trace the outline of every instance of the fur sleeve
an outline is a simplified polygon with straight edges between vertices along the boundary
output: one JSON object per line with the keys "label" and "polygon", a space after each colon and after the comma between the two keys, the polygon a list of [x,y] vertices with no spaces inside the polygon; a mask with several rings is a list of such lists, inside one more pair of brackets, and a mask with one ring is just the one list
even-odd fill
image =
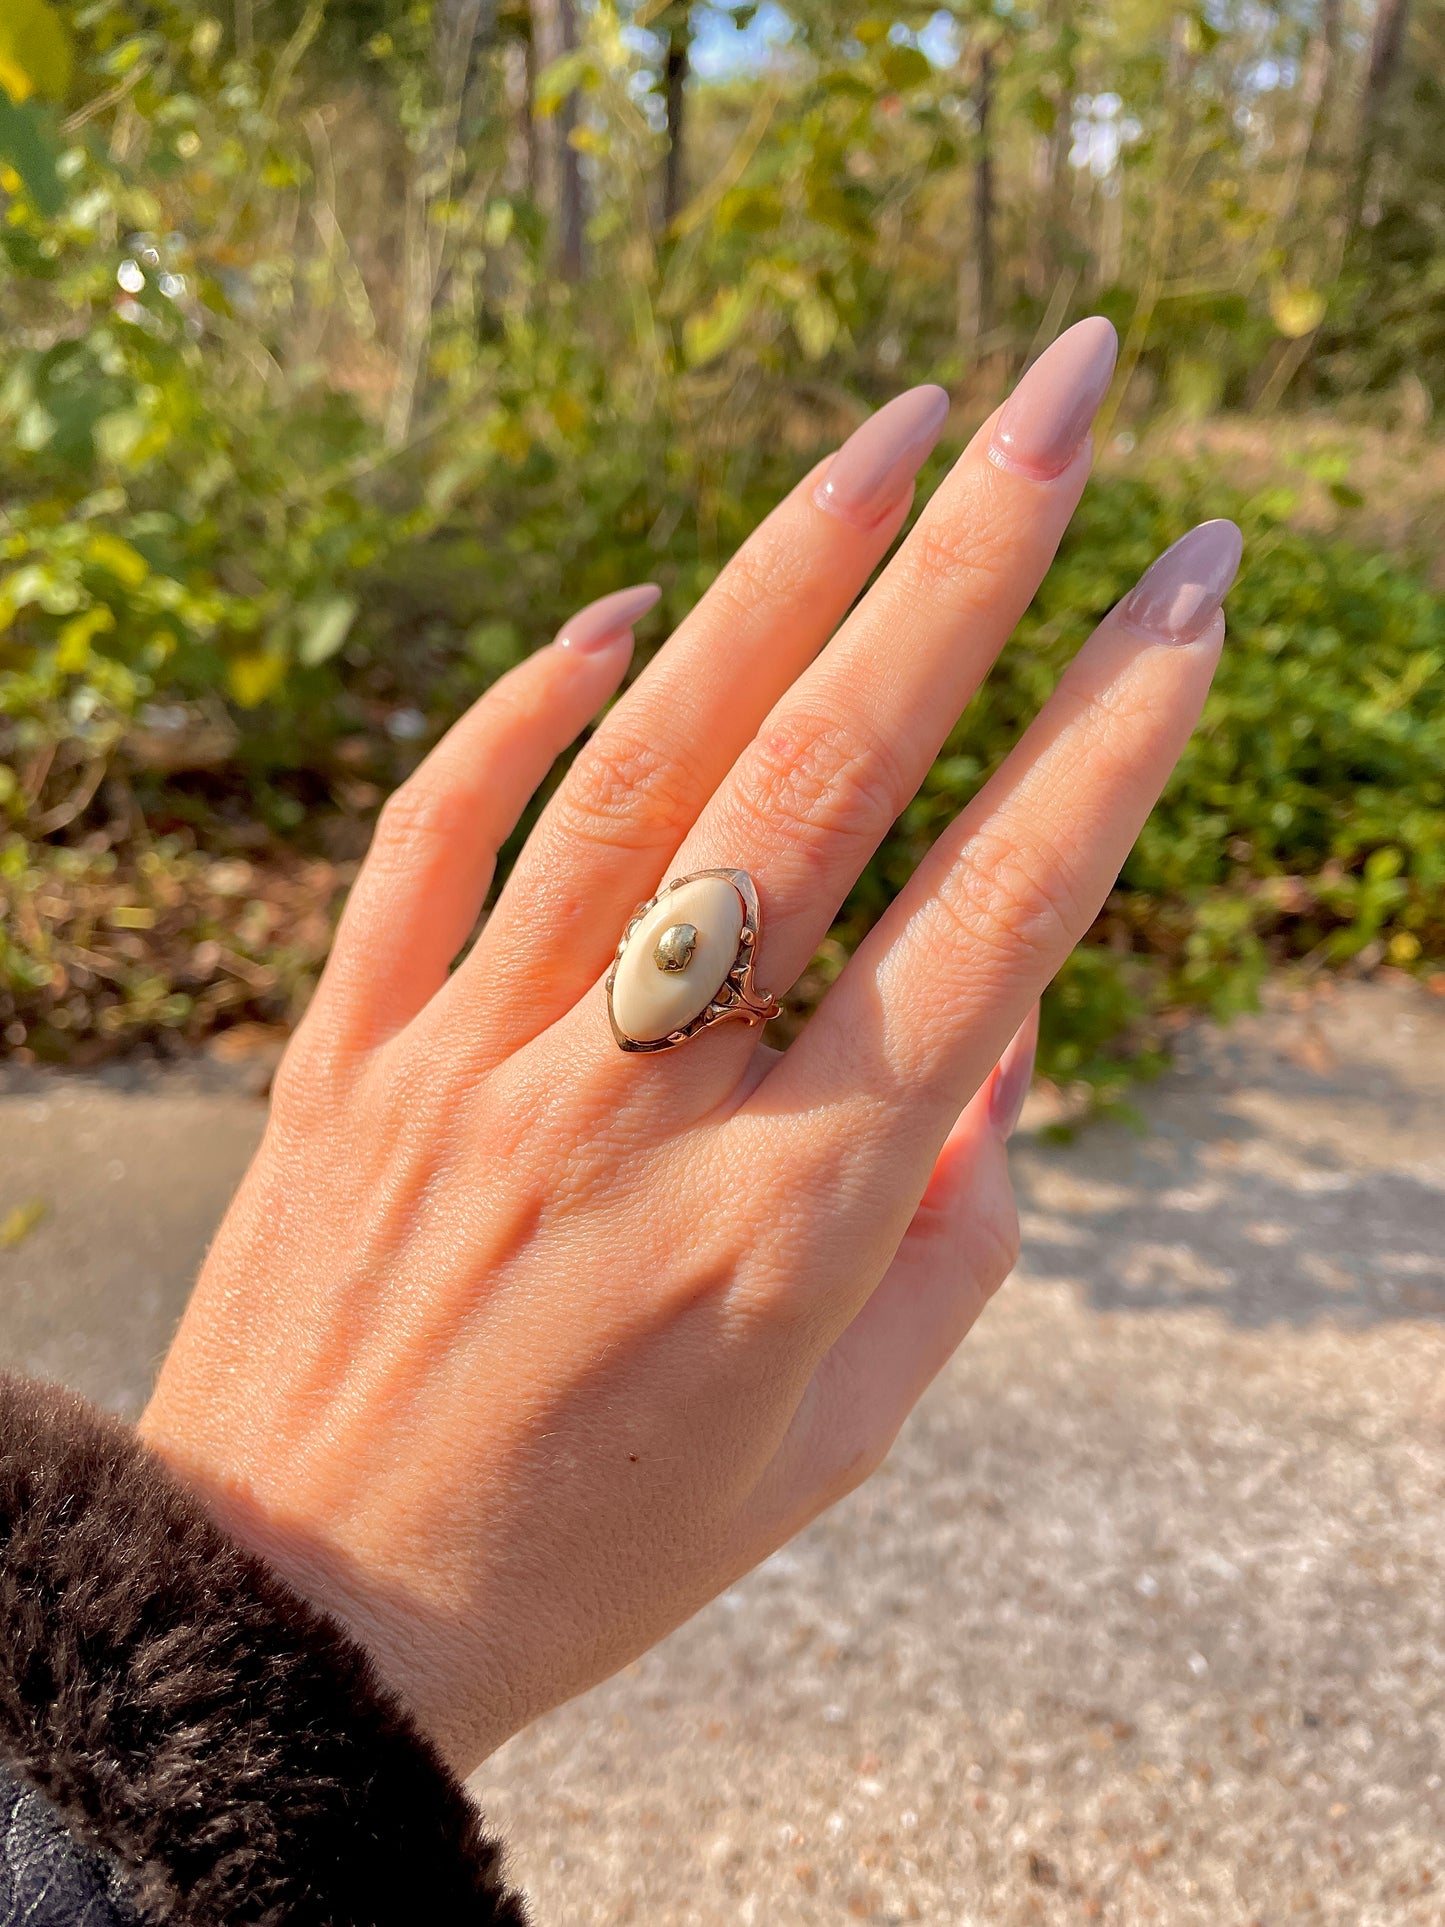
{"label": "fur sleeve", "polygon": [[524,1909],[502,1882],[499,1850],[443,1760],[376,1676],[368,1656],[339,1626],[291,1591],[262,1561],[240,1549],[129,1428],[57,1388],[0,1374],[0,1758],[47,1799],[77,1843],[102,1853],[145,1926],[390,1927],[390,1923],[523,1927]]}

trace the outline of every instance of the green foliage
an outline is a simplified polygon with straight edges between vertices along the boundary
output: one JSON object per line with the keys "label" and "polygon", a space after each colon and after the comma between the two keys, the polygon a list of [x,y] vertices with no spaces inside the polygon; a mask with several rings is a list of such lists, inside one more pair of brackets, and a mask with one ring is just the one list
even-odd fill
{"label": "green foliage", "polygon": [[244,241],[257,181],[286,171],[283,148],[254,145],[268,134],[259,75],[211,68],[217,40],[200,25],[148,33],[121,4],[87,9],[93,68],[125,91],[130,165],[97,137],[48,148],[45,162],[65,193],[53,211],[13,146],[3,151],[17,172],[2,238],[9,272],[0,289],[11,349],[0,394],[0,568],[0,712],[9,791],[44,821],[56,805],[25,778],[62,743],[100,760],[115,752],[137,707],[149,697],[222,693],[242,708],[255,708],[292,672],[298,705],[319,690],[303,672],[329,659],[339,642],[336,581],[370,559],[382,539],[380,507],[353,487],[352,466],[374,456],[375,437],[352,402],[312,367],[286,377],[270,358],[266,337],[292,298],[268,257]]}
{"label": "green foliage", "polygon": [[1117,1081],[1119,1036],[1145,1042],[1159,1031],[1144,1020],[1171,1005],[1198,1003],[1223,1019],[1251,1006],[1266,971],[1285,960],[1321,965],[1361,958],[1407,966],[1445,954],[1445,601],[1406,569],[1339,540],[1322,541],[1289,528],[1277,491],[1249,500],[1200,475],[1157,480],[1110,478],[1091,486],[1054,566],[997,671],[958,726],[921,792],[852,898],[847,929],[854,938],[902,882],[927,846],[1004,755],[1086,633],[1161,548],[1180,533],[1181,515],[1231,514],[1245,531],[1245,565],[1229,603],[1230,635],[1204,718],[1127,863],[1090,946],[1078,953],[1056,987],[1040,1055],[1055,1075]]}
{"label": "green foliage", "polygon": [[[274,0],[265,46],[183,0],[7,0],[0,40],[0,524],[0,1023],[12,1045],[57,1053],[294,1014],[325,945],[322,923],[287,939],[307,887],[328,906],[345,868],[305,868],[297,846],[354,857],[379,794],[457,708],[594,594],[656,576],[674,620],[805,467],[906,380],[948,380],[976,419],[1006,369],[1089,298],[1121,323],[1133,406],[1194,420],[1289,375],[1318,334],[1318,382],[1394,382],[1429,299],[1404,299],[1434,216],[1387,177],[1381,215],[1331,279],[1303,242],[1318,170],[1304,168],[1289,221],[1245,163],[1264,148],[1230,107],[1254,59],[1298,60],[1300,23],[1258,9],[1229,34],[1188,13],[1170,54],[1150,8],[1083,23],[960,7],[952,66],[916,42],[934,9],[796,6],[791,54],[773,68],[691,90],[682,209],[663,225],[655,187],[663,146],[655,52],[632,9],[596,0],[583,43],[516,93],[530,28],[526,8],[501,6],[493,41],[454,59],[443,9],[418,0]],[[1157,1057],[1171,1008],[1242,1009],[1279,961],[1424,967],[1445,955],[1443,604],[1407,566],[1297,532],[1277,490],[1246,499],[1201,471],[1098,481],[1016,640],[845,908],[837,940],[853,943],[1016,737],[1089,627],[1190,519],[1231,512],[1245,525],[1247,569],[1231,602],[1232,637],[1208,714],[1094,932],[1050,993],[1043,1066],[1108,1092]],[[963,313],[985,44],[1000,175],[1061,178],[1077,233],[1004,196],[996,236],[1007,287],[995,333],[973,343]],[[569,101],[587,198],[583,283],[560,280],[553,261],[557,145]],[[1107,195],[1089,168],[1059,171],[1085,85],[1114,100]],[[259,845],[291,895],[212,887]],[[1393,308],[1370,336],[1369,260],[1389,251]],[[1360,505],[1347,465],[1324,479],[1342,509]],[[1392,165],[1426,167],[1417,126]]]}

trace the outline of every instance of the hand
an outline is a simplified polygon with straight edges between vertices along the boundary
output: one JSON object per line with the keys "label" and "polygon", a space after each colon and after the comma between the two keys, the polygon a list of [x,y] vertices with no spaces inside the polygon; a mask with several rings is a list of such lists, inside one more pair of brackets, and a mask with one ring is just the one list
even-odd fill
{"label": "hand", "polygon": [[767,520],[593,734],[543,813],[474,948],[449,975],[486,893],[496,852],[557,754],[621,681],[644,591],[600,603],[486,694],[390,800],[343,918],[327,973],[279,1073],[267,1137],[219,1234],[142,1425],[145,1434],[290,1581],[351,1626],[460,1771],[545,1709],[626,1663],[866,1476],[1014,1260],[1017,1235],[1003,1145],[1029,1071],[1030,1008],[1097,912],[1198,715],[1223,638],[1219,605],[1239,559],[1238,531],[1212,523],[1184,538],[1095,632],[1010,757],[943,836],[784,1055],[731,1021],[661,1055],[624,1054],[610,1032],[603,981],[629,913],[669,877],[721,865],[751,872],[763,906],[756,980],[780,992],[798,976],[1035,591],[1083,489],[1090,463],[1088,425],[1112,371],[1113,331],[1095,319],[1058,341],[969,447],[865,599],[848,610],[907,516],[915,471],[943,424],[942,391],[917,390],[886,407]]}

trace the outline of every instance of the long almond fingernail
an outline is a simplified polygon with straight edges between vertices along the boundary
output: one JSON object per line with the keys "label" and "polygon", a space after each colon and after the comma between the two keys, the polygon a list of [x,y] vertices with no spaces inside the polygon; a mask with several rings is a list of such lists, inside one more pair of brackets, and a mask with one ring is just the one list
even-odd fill
{"label": "long almond fingernail", "polygon": [[659,601],[662,591],[656,584],[644,584],[614,592],[587,605],[569,620],[555,639],[555,646],[585,654],[600,652],[622,636],[644,614]]}
{"label": "long almond fingernail", "polygon": [[927,383],[895,397],[860,426],[839,449],[813,495],[818,506],[858,526],[872,527],[899,501],[937,441],[948,415],[949,397],[943,388]]}
{"label": "long almond fingernail", "polygon": [[1040,1010],[1036,1004],[1000,1059],[989,1101],[990,1119],[999,1135],[1006,1140],[1016,1128],[1032,1081],[1039,1033]]}
{"label": "long almond fingernail", "polygon": [[1111,323],[1096,315],[1079,322],[1054,341],[1025,374],[1001,412],[987,451],[996,465],[1021,472],[1032,479],[1049,480],[1066,470],[1081,446],[1111,381],[1117,354],[1117,338]]}
{"label": "long almond fingernail", "polygon": [[1218,611],[1237,573],[1242,553],[1242,533],[1232,521],[1221,519],[1199,524],[1166,550],[1151,566],[1118,610],[1121,618],[1153,639],[1177,643],[1193,641],[1204,632]]}

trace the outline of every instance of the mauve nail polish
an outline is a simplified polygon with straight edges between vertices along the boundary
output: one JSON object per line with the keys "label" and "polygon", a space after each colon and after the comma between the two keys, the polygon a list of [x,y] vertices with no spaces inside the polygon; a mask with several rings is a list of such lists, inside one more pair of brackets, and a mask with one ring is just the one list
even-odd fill
{"label": "mauve nail polish", "polygon": [[617,639],[659,601],[662,591],[657,585],[645,584],[614,592],[587,605],[570,619],[556,637],[555,646],[583,653],[597,652]]}
{"label": "mauve nail polish", "polygon": [[1220,519],[1197,525],[1163,553],[1152,565],[1122,603],[1119,614],[1127,622],[1155,639],[1174,642],[1193,641],[1208,627],[1235,578],[1242,554],[1242,534],[1232,521]]}
{"label": "mauve nail polish", "polygon": [[1117,337],[1109,321],[1095,315],[1076,324],[1059,337],[1028,370],[1002,410],[989,446],[989,456],[999,466],[1015,469],[1035,479],[1051,479],[1065,471],[1080,448],[1112,378],[1117,352]]}
{"label": "mauve nail polish", "polygon": [[1017,1126],[1033,1077],[1039,1030],[1039,1008],[1037,1004],[1002,1055],[989,1100],[990,1120],[1001,1137],[1008,1138]]}
{"label": "mauve nail polish", "polygon": [[818,506],[864,528],[871,526],[896,504],[936,443],[948,415],[949,399],[943,388],[929,384],[913,388],[894,398],[859,427],[840,448],[813,494]]}

